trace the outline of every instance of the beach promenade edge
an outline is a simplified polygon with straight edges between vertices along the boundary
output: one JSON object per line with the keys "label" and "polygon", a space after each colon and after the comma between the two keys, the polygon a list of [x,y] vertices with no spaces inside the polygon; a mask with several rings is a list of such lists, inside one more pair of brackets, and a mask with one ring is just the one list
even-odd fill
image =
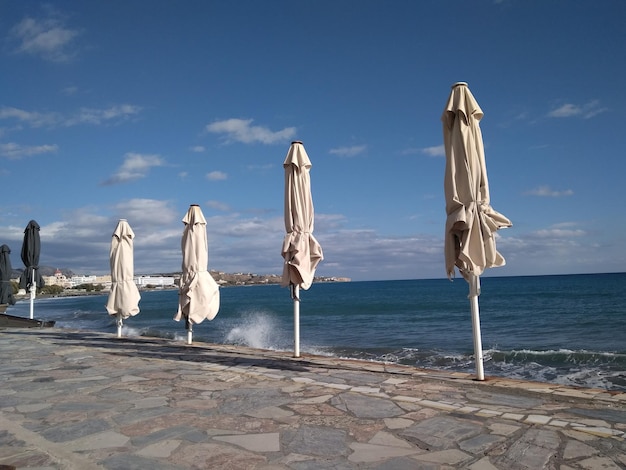
{"label": "beach promenade edge", "polygon": [[468,468],[474,470],[529,468],[626,468],[626,393],[492,377],[481,383],[470,374],[420,369],[415,367],[305,354],[296,359],[288,352],[204,343],[189,344],[160,338],[116,338],[113,334],[55,328],[51,329],[0,329],[0,468],[33,469],[98,468],[111,469],[150,468],[314,469],[333,468],[383,469],[388,468]]}

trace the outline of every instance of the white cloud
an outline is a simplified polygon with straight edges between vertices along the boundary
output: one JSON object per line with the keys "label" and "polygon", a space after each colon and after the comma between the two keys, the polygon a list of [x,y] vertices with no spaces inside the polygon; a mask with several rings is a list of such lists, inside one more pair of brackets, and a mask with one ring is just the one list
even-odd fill
{"label": "white cloud", "polygon": [[205,151],[206,150],[204,146],[196,145],[198,146],[194,146],[190,147],[190,151],[194,152],[195,153],[201,153]]}
{"label": "white cloud", "polygon": [[439,145],[441,146],[437,146],[418,148],[413,147],[404,149],[400,153],[403,155],[412,155],[423,154],[432,157],[445,157],[445,150],[443,145]]}
{"label": "white cloud", "polygon": [[503,268],[492,270],[494,275],[529,275],[609,272],[621,272],[626,261],[620,238],[612,235],[599,237],[597,233],[592,233],[580,227],[577,223],[568,222],[556,224],[527,233],[519,233],[514,229],[507,230],[505,235],[498,240],[498,249],[506,259],[507,265]]}
{"label": "white cloud", "polygon": [[62,19],[52,16],[45,18],[25,18],[10,30],[11,37],[16,43],[15,52],[37,56],[49,61],[58,62],[66,62],[71,60],[76,54],[75,41],[80,34],[80,30],[67,28]]}
{"label": "white cloud", "polygon": [[580,117],[586,119],[593,117],[609,109],[605,107],[601,107],[599,100],[594,100],[582,105],[577,105],[569,103],[564,104],[559,107],[554,109],[548,113],[548,117],[559,118]]}
{"label": "white cloud", "polygon": [[110,185],[123,183],[145,177],[152,167],[163,166],[165,162],[159,155],[149,155],[133,153],[127,153],[125,156],[125,161],[117,172],[105,181],[100,184],[105,185]]}
{"label": "white cloud", "polygon": [[[109,253],[112,234],[120,218],[127,219],[135,234],[134,250],[135,266],[135,273],[153,273],[165,270],[174,271],[180,269],[181,259],[180,241],[183,229],[182,219],[185,212],[178,213],[168,201],[145,199],[125,200],[110,208],[88,207],[78,208],[64,214],[62,220],[58,220],[41,223],[42,255],[41,266],[66,267],[78,274],[105,274],[109,272]],[[0,236],[12,247],[21,247],[24,227],[2,225],[0,229]],[[13,249],[12,255],[16,253],[19,260],[19,249]]]}
{"label": "white cloud", "polygon": [[70,86],[63,88],[61,91],[61,93],[67,96],[70,96],[75,95],[79,91],[78,87],[74,86]]}
{"label": "white cloud", "polygon": [[578,224],[575,222],[571,222],[565,221],[567,222],[563,222],[552,224],[551,227],[554,228],[562,228],[560,229],[567,228],[576,227]]}
{"label": "white cloud", "polygon": [[536,196],[543,197],[558,197],[571,196],[575,193],[570,189],[564,190],[559,190],[561,191],[551,189],[549,186],[545,185],[530,190],[524,193],[526,195]]}
{"label": "white cloud", "polygon": [[206,176],[207,179],[211,181],[217,181],[226,180],[228,176],[227,175],[227,174],[221,171],[211,171],[213,172],[209,172]]}
{"label": "white cloud", "polygon": [[[179,272],[182,260],[180,246],[183,228],[182,219],[188,207],[177,208],[169,201],[146,199],[130,199],[105,208],[85,207],[66,213],[61,220],[41,222],[42,250],[41,266],[68,267],[78,274],[108,273],[111,235],[119,218],[126,218],[136,235],[134,257],[136,273]],[[325,257],[316,273],[322,276],[347,276],[355,280],[444,278],[443,237],[439,234],[417,233],[391,237],[373,228],[350,229],[350,220],[340,214],[317,213],[315,234],[322,247]],[[560,273],[618,271],[626,260],[620,247],[619,237],[600,241],[574,222],[563,222],[521,234],[515,228],[498,232],[497,248],[507,261],[507,266],[488,270],[487,276],[556,274]],[[207,218],[207,233],[209,241],[209,268],[229,272],[281,273],[283,264],[280,249],[284,236],[284,219],[280,216],[248,216],[242,213],[225,212]],[[0,235],[19,257],[24,227],[0,223]],[[208,200],[203,206],[217,208],[222,203]]]}
{"label": "white cloud", "polygon": [[319,275],[345,276],[357,279],[407,279],[423,277],[443,277],[445,273],[442,237],[420,234],[390,237],[371,229],[335,229],[329,232],[321,228],[316,231],[316,237],[322,246],[325,257],[317,271]]}
{"label": "white cloud", "polygon": [[7,143],[3,144],[0,144],[0,156],[12,159],[21,159],[21,158],[35,155],[56,152],[59,147],[55,144],[50,145],[28,146],[23,146],[16,143]]}
{"label": "white cloud", "polygon": [[258,126],[252,126],[253,119],[246,120],[242,119],[231,118],[223,121],[217,121],[205,127],[208,132],[224,135],[227,142],[233,141],[245,143],[253,143],[258,142],[266,144],[270,144],[287,141],[295,136],[296,128],[292,127],[285,128],[279,131],[272,131],[266,127]]}
{"label": "white cloud", "polygon": [[421,149],[422,153],[427,155],[431,157],[445,157],[445,150],[444,145],[439,145],[441,146],[436,146],[428,147]]}
{"label": "white cloud", "polygon": [[28,111],[12,107],[2,107],[0,110],[0,119],[12,119],[29,124],[30,126],[35,128],[45,126],[50,126],[59,122],[60,116],[54,113],[44,113]]}
{"label": "white cloud", "polygon": [[561,242],[567,238],[576,237],[580,237],[586,235],[586,231],[579,229],[566,229],[555,227],[551,227],[553,228],[538,230],[532,233],[531,236],[544,239],[548,238],[553,239],[557,239]]}
{"label": "white cloud", "polygon": [[152,199],[137,198],[117,203],[114,208],[119,217],[127,219],[130,224],[138,224],[145,227],[157,227],[173,223],[183,218],[184,214],[177,214],[169,201],[156,200]]}
{"label": "white cloud", "polygon": [[263,164],[261,165],[257,164],[247,165],[246,168],[251,171],[265,171],[273,169],[275,165],[271,163],[266,163],[268,164]]}
{"label": "white cloud", "polygon": [[231,208],[228,204],[218,201],[214,200],[210,200],[205,203],[207,207],[209,207],[223,212],[227,212],[231,210]]}
{"label": "white cloud", "polygon": [[63,125],[68,127],[80,124],[89,124],[98,125],[109,122],[113,122],[127,119],[137,114],[141,111],[141,107],[134,105],[126,104],[122,104],[103,109],[81,108],[77,114],[64,120]]}
{"label": "white cloud", "polygon": [[358,145],[360,146],[340,147],[329,150],[329,154],[337,155],[341,157],[353,157],[362,153],[367,149],[367,145]]}
{"label": "white cloud", "polygon": [[582,109],[578,106],[571,104],[565,104],[549,112],[548,115],[550,117],[568,117],[577,116],[582,113]]}
{"label": "white cloud", "polygon": [[25,123],[34,128],[46,126],[48,127],[61,126],[69,127],[82,124],[87,124],[98,125],[108,123],[116,123],[120,121],[126,120],[135,115],[139,114],[142,108],[135,105],[125,104],[121,104],[102,109],[92,108],[81,108],[78,112],[73,115],[68,117],[60,114],[51,112],[43,113],[35,111],[28,111],[12,107],[4,107],[0,108],[0,119],[13,119]]}

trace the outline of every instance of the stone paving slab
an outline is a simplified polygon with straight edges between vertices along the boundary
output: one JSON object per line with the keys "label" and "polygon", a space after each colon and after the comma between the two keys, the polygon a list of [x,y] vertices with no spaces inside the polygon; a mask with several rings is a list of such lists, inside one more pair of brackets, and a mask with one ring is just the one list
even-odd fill
{"label": "stone paving slab", "polygon": [[153,338],[119,338],[108,334],[52,328],[0,330],[0,470],[110,469],[226,469],[295,470],[346,469],[383,470],[433,469],[509,470],[524,469],[626,469],[626,394],[490,377],[484,382],[474,381],[471,375],[309,355],[294,359],[290,353],[200,343],[189,345]]}

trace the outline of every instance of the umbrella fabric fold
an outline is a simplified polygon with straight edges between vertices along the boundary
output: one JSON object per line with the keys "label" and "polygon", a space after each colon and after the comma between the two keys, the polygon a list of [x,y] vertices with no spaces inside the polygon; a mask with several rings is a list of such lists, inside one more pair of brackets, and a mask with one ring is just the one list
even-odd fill
{"label": "umbrella fabric fold", "polygon": [[179,321],[184,318],[187,322],[187,329],[191,329],[193,324],[198,324],[206,319],[213,320],[219,311],[220,301],[219,287],[208,271],[208,246],[206,226],[206,219],[198,205],[191,205],[188,211],[182,220],[185,225],[181,242],[181,246],[183,258],[179,292],[179,305],[174,320]]}
{"label": "umbrella fabric fold", "polygon": [[299,321],[300,307],[299,288],[306,290],[312,285],[316,268],[323,257],[323,252],[320,245],[313,235],[314,223],[314,210],[311,192],[310,176],[311,162],[301,141],[294,141],[291,145],[283,164],[285,173],[284,219],[286,232],[281,253],[284,259],[284,265],[281,285],[290,287],[294,313],[294,357],[300,357],[300,330]]}
{"label": "umbrella fabric fold", "polygon": [[13,290],[10,282],[11,280],[12,268],[10,258],[10,248],[5,244],[0,247],[0,304],[15,305],[15,300],[13,294]]}
{"label": "umbrella fabric fold", "polygon": [[120,219],[112,236],[110,252],[111,288],[106,306],[108,314],[117,317],[118,327],[118,337],[121,336],[122,320],[138,314],[140,310],[138,305],[141,298],[139,291],[134,281],[134,272],[133,249],[135,233],[125,219]]}
{"label": "umbrella fabric fold", "polygon": [[505,265],[505,260],[496,249],[496,233],[498,229],[511,226],[511,221],[491,207],[489,189],[480,122],[484,114],[465,82],[460,82],[453,85],[442,116],[444,143],[446,158],[444,189],[446,201],[446,212],[445,241],[444,246],[446,271],[449,278],[454,277],[455,265],[468,283],[476,366],[476,375],[478,380],[484,380],[482,343],[481,336],[478,297],[480,293],[480,276],[487,268]]}
{"label": "umbrella fabric fold", "polygon": [[453,278],[455,265],[467,281],[470,275],[480,276],[487,268],[505,265],[505,260],[496,249],[496,230],[511,226],[510,220],[495,210],[491,206],[482,135],[479,124],[483,116],[482,111],[466,84],[461,82],[453,86],[442,116],[446,164],[444,183],[446,200],[445,255],[446,271],[449,278]]}
{"label": "umbrella fabric fold", "polygon": [[292,142],[283,164],[285,171],[285,182],[284,215],[286,234],[284,239],[281,253],[284,259],[284,266],[281,284],[284,287],[291,285],[307,290],[312,284],[316,268],[323,257],[323,252],[320,245],[313,235],[314,225],[314,210],[311,192],[310,171],[312,165],[304,147],[301,142]]}

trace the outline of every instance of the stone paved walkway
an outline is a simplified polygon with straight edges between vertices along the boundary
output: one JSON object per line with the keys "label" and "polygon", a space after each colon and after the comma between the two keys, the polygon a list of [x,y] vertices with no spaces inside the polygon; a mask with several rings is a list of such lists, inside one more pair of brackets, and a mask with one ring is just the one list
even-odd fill
{"label": "stone paved walkway", "polygon": [[498,469],[626,469],[626,394],[492,378],[484,382],[473,381],[471,376],[422,370],[409,367],[310,356],[294,359],[290,354],[200,343],[190,346],[162,339],[121,338],[106,334],[56,329],[0,330],[0,469],[108,469],[112,470],[229,469],[295,470],[344,469],[418,470],[455,469],[485,470]]}

